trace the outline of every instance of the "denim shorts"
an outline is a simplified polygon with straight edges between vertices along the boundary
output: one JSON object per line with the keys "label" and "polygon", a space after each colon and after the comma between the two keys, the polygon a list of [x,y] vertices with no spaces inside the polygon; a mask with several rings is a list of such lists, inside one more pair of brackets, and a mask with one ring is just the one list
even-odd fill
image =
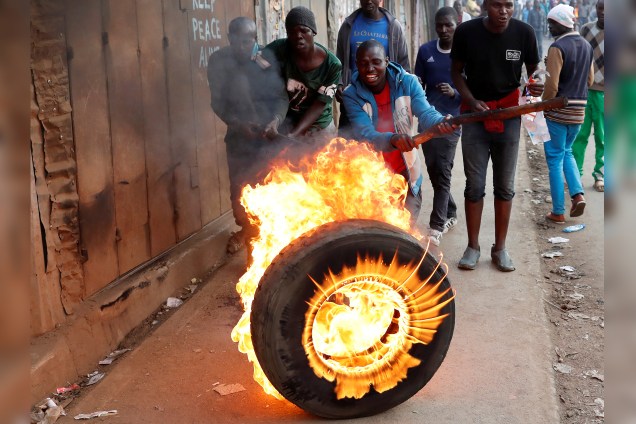
{"label": "denim shorts", "polygon": [[464,196],[467,200],[475,202],[485,197],[486,178],[489,159],[492,158],[493,168],[493,193],[495,198],[503,200],[512,200],[515,194],[514,187],[514,182],[519,145],[521,118],[513,118],[504,121],[504,133],[494,133],[486,131],[482,122],[464,124],[461,141],[462,145],[463,165],[466,178],[466,184]]}

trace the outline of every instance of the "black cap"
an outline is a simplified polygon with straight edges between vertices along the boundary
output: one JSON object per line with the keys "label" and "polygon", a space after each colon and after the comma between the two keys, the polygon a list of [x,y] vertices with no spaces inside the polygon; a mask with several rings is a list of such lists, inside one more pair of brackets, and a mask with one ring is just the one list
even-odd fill
{"label": "black cap", "polygon": [[286,28],[292,28],[297,25],[303,25],[310,28],[317,35],[317,27],[314,14],[311,10],[306,7],[302,6],[298,6],[291,9],[287,15],[285,20],[285,24]]}

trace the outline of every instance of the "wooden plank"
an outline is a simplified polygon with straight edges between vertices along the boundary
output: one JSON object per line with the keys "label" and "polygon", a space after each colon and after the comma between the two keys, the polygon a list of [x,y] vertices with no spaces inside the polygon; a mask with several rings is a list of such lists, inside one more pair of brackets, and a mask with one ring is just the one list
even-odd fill
{"label": "wooden plank", "polygon": [[137,24],[135,3],[129,1],[103,0],[104,29],[108,37],[105,50],[111,129],[116,218],[118,234],[117,248],[120,273],[123,273],[150,258],[150,245],[149,238],[145,154],[140,70],[138,56]]}
{"label": "wooden plank", "polygon": [[255,2],[252,0],[241,0],[241,16],[245,16],[250,18],[254,20],[255,18]]}
{"label": "wooden plank", "polygon": [[47,275],[45,257],[46,246],[42,236],[43,228],[38,205],[33,162],[33,158],[31,158],[30,186],[31,190],[31,266],[32,273],[31,278],[31,291],[30,295],[31,305],[30,311],[31,323],[31,335],[34,336],[42,334],[54,328],[56,324],[63,322],[65,317],[64,310],[61,300],[61,288],[58,279],[57,284],[51,284]]}
{"label": "wooden plank", "polygon": [[202,226],[219,217],[221,213],[220,196],[220,189],[217,146],[218,140],[216,125],[216,118],[210,107],[210,93],[207,78],[207,64],[209,56],[215,51],[227,44],[227,28],[226,9],[235,10],[236,17],[240,11],[240,5],[234,1],[220,1],[211,2],[209,9],[199,9],[188,12],[188,16],[193,28],[199,28],[190,32],[191,60],[193,94],[197,148],[198,171],[200,188],[201,216]]}
{"label": "wooden plank", "polygon": [[163,60],[163,12],[161,3],[154,0],[137,0],[137,17],[140,58],[141,82],[148,195],[148,203],[151,256],[155,256],[175,244],[177,239],[174,222],[175,206],[173,176],[175,162],[172,158],[172,149],[169,135],[165,64]]}
{"label": "wooden plank", "polygon": [[328,6],[326,0],[308,0],[309,5],[307,7],[311,9],[315,16],[318,33],[316,37],[315,36],[315,41],[328,48],[328,23],[327,12]]}
{"label": "wooden plank", "polygon": [[86,296],[96,292],[119,275],[116,242],[115,200],[114,195],[108,100],[102,42],[101,6],[99,2],[87,2],[83,0],[67,0],[67,42],[71,56],[69,63],[69,76],[71,87],[71,99],[73,110],[73,124],[77,163],[81,246],[85,261],[83,265],[86,289]]}
{"label": "wooden plank", "polygon": [[190,40],[191,24],[187,18],[187,14],[179,9],[180,0],[163,0],[164,26],[164,34],[167,46],[165,50],[166,71],[167,75],[168,110],[171,141],[173,148],[173,158],[176,164],[174,175],[175,198],[176,202],[175,213],[177,236],[180,241],[201,228],[201,215],[198,182],[192,178],[193,174],[198,176],[197,165],[197,154],[194,121],[194,110],[192,86],[192,74],[190,70]]}

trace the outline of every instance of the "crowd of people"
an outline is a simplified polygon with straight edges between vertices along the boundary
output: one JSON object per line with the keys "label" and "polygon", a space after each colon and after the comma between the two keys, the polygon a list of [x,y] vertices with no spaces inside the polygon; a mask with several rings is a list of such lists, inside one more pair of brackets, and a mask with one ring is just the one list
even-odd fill
{"label": "crowd of people", "polygon": [[[420,215],[425,165],[433,193],[433,206],[429,216],[427,234],[431,243],[439,245],[444,233],[457,225],[457,204],[450,191],[456,148],[460,141],[466,182],[464,192],[467,246],[457,266],[468,271],[476,268],[481,254],[479,239],[488,167],[492,163],[495,235],[490,256],[497,269],[506,272],[516,269],[506,245],[512,207],[521,123],[520,117],[464,124],[461,128],[446,122],[451,116],[519,105],[521,95],[523,66],[530,77],[544,61],[548,74],[545,84],[531,78],[524,88],[527,93],[547,100],[561,95],[571,100],[566,107],[545,113],[551,139],[544,144],[551,188],[552,209],[545,218],[554,223],[565,223],[564,176],[571,199],[570,217],[581,216],[586,205],[581,181],[582,157],[593,125],[596,143],[595,190],[603,191],[604,0],[598,0],[593,12],[598,18],[590,22],[589,0],[571,1],[536,0],[524,6],[510,0],[456,1],[452,7],[442,7],[435,13],[436,38],[419,47],[415,63],[411,68],[405,34],[398,20],[381,6],[381,0],[360,0],[360,8],[347,17],[339,30],[335,54],[313,40],[319,30],[312,10],[301,6],[291,9],[284,20],[287,37],[259,47],[254,21],[241,16],[229,24],[229,46],[214,53],[209,59],[208,76],[214,112],[227,124],[226,145],[230,176],[230,193],[236,223],[243,229],[231,237],[227,250],[236,251],[258,231],[251,225],[239,200],[242,187],[259,182],[280,150],[292,139],[315,143],[339,136],[368,142],[382,155],[388,168],[404,177],[409,184],[405,203],[414,225]],[[422,144],[423,164],[413,135],[434,127],[439,136]],[[544,60],[541,44],[546,29],[554,39]],[[338,103],[340,114],[336,123],[334,105]],[[581,34],[575,28],[582,23]],[[414,132],[415,117],[419,125]]]}

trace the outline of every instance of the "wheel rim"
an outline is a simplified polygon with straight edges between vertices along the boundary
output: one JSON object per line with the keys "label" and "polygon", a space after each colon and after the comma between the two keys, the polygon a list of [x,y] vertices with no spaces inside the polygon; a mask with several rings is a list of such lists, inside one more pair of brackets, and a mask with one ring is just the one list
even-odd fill
{"label": "wheel rim", "polygon": [[399,264],[396,254],[390,264],[385,264],[382,258],[359,258],[355,267],[346,267],[336,275],[330,272],[318,282],[311,278],[318,289],[309,302],[302,339],[303,346],[311,368],[317,376],[336,383],[334,389],[338,399],[349,397],[360,399],[373,388],[380,393],[391,389],[406,377],[408,369],[419,365],[421,361],[408,353],[413,345],[418,343],[427,344],[432,341],[437,329],[447,315],[439,313],[443,307],[454,299],[454,295],[442,301],[450,289],[440,292],[439,287],[446,276],[446,272],[435,281],[431,281],[441,263],[425,278],[421,278],[418,272],[424,258],[417,263]]}

